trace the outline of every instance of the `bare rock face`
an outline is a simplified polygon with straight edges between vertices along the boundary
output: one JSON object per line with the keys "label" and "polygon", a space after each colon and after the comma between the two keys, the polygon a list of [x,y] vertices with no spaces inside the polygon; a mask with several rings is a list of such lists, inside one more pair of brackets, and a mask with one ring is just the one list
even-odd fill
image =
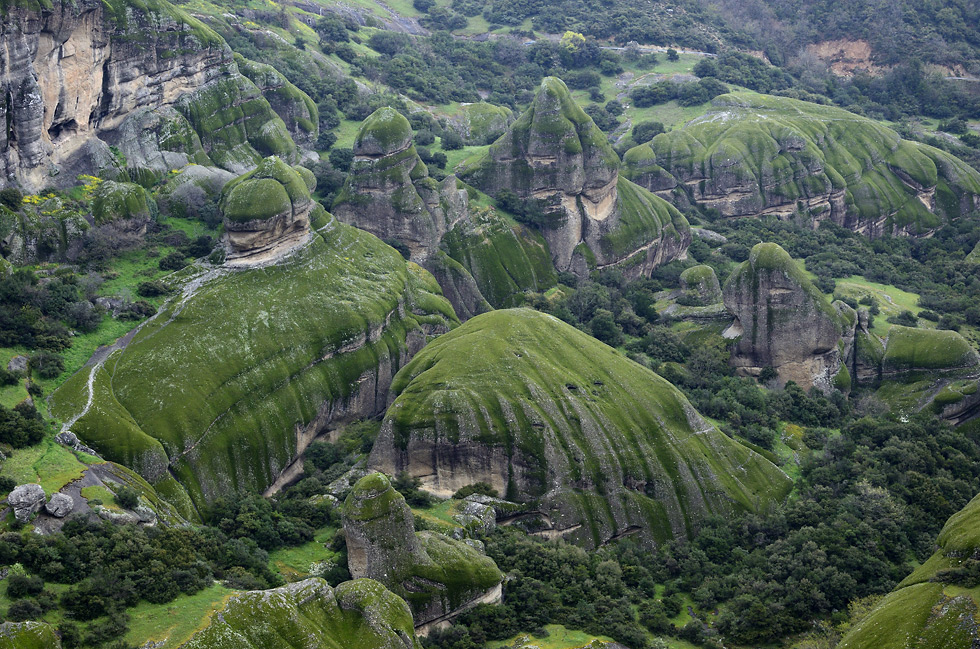
{"label": "bare rock face", "polygon": [[486,155],[460,174],[464,180],[495,196],[506,190],[514,192],[521,201],[536,201],[546,214],[540,226],[549,245],[555,266],[560,271],[571,270],[581,275],[596,267],[623,265],[624,271],[634,276],[647,272],[656,266],[684,255],[690,240],[689,226],[683,216],[665,202],[619,176],[620,160],[594,122],[574,101],[564,83],[557,77],[544,79],[531,106],[490,149]]}
{"label": "bare rock face", "polygon": [[[314,205],[310,192],[316,185],[310,172],[302,174],[275,156],[266,159],[254,170],[227,184],[223,192],[221,206],[226,233],[227,262],[236,266],[252,266],[281,258],[307,241],[310,235],[310,213]],[[313,183],[313,187],[307,184],[308,180]]]}
{"label": "bare rock face", "polygon": [[[0,132],[0,186],[15,182],[31,192],[50,185],[74,184],[77,173],[90,173],[120,165],[108,147],[116,145],[132,164],[166,171],[188,161],[211,163],[240,173],[258,162],[264,154],[295,155],[295,147],[282,123],[252,83],[240,75],[225,41],[204,24],[164,0],[128,5],[83,0],[39,9],[17,4],[6,8],[0,31],[0,95],[9,98],[0,104],[0,119],[8,126]],[[155,120],[161,128],[128,127],[130,118],[142,124]]]}
{"label": "bare rock face", "polygon": [[423,263],[436,253],[442,236],[460,219],[465,217],[467,204],[464,191],[457,188],[455,176],[449,176],[441,185],[429,176],[427,168],[418,155],[412,141],[413,133],[408,120],[393,108],[380,108],[365,120],[354,143],[354,162],[349,177],[331,209],[340,220],[368,231],[386,241],[398,240],[407,247],[413,261]]}
{"label": "bare rock face", "polygon": [[49,502],[45,504],[45,509],[47,513],[57,518],[62,518],[68,515],[73,510],[74,502],[70,496],[62,493],[54,493]]}
{"label": "bare rock face", "polygon": [[433,532],[415,532],[413,516],[403,497],[392,486],[387,477],[380,473],[370,473],[357,482],[345,501],[343,512],[344,529],[348,547],[348,567],[354,579],[369,578],[378,581],[406,600],[411,606],[416,626],[448,619],[478,602],[499,601],[501,575],[494,562],[473,546]]}
{"label": "bare rock face", "polygon": [[725,307],[736,319],[726,333],[737,340],[730,360],[738,372],[744,375],[756,376],[767,366],[775,368],[781,385],[793,380],[805,390],[815,386],[824,391],[830,391],[842,366],[841,352],[838,346],[842,333],[841,317],[798,267],[786,251],[775,243],[759,243],[752,249],[749,259],[736,269],[726,282],[723,293]]}
{"label": "bare rock face", "polygon": [[40,511],[45,504],[46,498],[43,488],[38,484],[24,484],[16,487],[9,495],[7,500],[12,509],[17,520],[22,523],[26,523],[33,514]]}

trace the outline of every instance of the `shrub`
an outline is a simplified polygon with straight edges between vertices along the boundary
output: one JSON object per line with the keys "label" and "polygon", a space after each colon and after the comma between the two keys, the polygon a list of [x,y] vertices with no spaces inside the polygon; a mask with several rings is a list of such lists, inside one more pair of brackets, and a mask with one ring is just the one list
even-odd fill
{"label": "shrub", "polygon": [[115,492],[115,500],[120,506],[126,509],[133,509],[139,505],[139,493],[134,489],[124,485]]}
{"label": "shrub", "polygon": [[638,144],[650,141],[657,135],[665,131],[664,125],[660,122],[649,120],[636,123],[632,130],[632,139]]}
{"label": "shrub", "polygon": [[461,149],[464,145],[462,137],[453,131],[445,131],[441,138],[441,145],[444,151]]}
{"label": "shrub", "polygon": [[22,599],[11,604],[7,613],[7,619],[17,622],[37,619],[44,613],[39,605],[34,599]]}
{"label": "shrub", "polygon": [[350,148],[332,148],[328,157],[331,164],[335,169],[345,172],[349,171],[353,161],[353,150]]}
{"label": "shrub", "polygon": [[477,494],[496,498],[498,495],[498,491],[489,484],[485,482],[478,482],[473,484],[467,485],[461,488],[454,493],[452,497],[454,499],[463,499],[470,495]]}
{"label": "shrub", "polygon": [[137,288],[137,294],[142,297],[156,297],[168,294],[170,289],[160,281],[153,280],[155,281],[145,281],[140,283]]}
{"label": "shrub", "polygon": [[18,599],[29,596],[35,596],[41,593],[44,588],[44,582],[40,577],[34,576],[30,576],[23,574],[15,573],[9,575],[7,579],[7,596],[13,599]]}
{"label": "shrub", "polygon": [[187,266],[186,258],[183,252],[175,251],[167,255],[158,262],[160,270],[177,271]]}
{"label": "shrub", "polygon": [[50,379],[57,377],[64,369],[64,359],[60,355],[47,351],[43,350],[37,352],[30,357],[30,366],[32,371],[37,373],[41,378]]}
{"label": "shrub", "polygon": [[418,131],[415,135],[415,141],[417,145],[427,146],[433,144],[435,141],[435,134],[430,130],[426,129]]}
{"label": "shrub", "polygon": [[11,187],[0,190],[0,204],[4,205],[12,210],[17,211],[21,208],[23,201],[23,194],[18,189]]}

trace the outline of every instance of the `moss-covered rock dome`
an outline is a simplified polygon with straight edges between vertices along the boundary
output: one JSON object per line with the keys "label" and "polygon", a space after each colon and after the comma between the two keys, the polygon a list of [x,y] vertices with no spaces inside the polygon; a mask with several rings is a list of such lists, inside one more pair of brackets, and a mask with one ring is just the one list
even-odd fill
{"label": "moss-covered rock dome", "polygon": [[702,418],[675,386],[606,345],[551,316],[527,309],[498,310],[474,317],[458,329],[433,341],[395,377],[393,400],[369,460],[369,466],[393,474],[404,471],[421,478],[426,489],[445,496],[468,484],[486,481],[509,499],[529,502],[554,534],[595,546],[628,529],[637,529],[647,543],[692,535],[706,516],[761,509],[784,495],[789,479],[766,459],[729,438]]}
{"label": "moss-covered rock dome", "polygon": [[384,107],[377,110],[364,121],[354,143],[354,154],[360,156],[385,156],[405,150],[411,145],[413,134],[412,128],[408,120],[394,108]]}

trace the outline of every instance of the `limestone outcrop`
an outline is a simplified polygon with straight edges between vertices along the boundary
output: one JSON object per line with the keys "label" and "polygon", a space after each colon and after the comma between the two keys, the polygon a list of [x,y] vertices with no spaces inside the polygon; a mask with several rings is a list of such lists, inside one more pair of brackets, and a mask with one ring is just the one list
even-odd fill
{"label": "limestone outcrop", "polygon": [[166,0],[113,4],[82,0],[72,4],[55,3],[45,8],[17,2],[6,8],[0,28],[0,92],[9,100],[0,104],[0,117],[7,126],[0,135],[0,185],[17,184],[35,193],[44,186],[73,184],[78,174],[120,169],[124,163],[109,147],[114,145],[131,166],[168,170],[191,161],[208,162],[241,174],[266,155],[294,156],[297,151],[281,119],[273,112],[254,84],[239,73],[229,48],[215,32]]}
{"label": "limestone outcrop", "polygon": [[738,267],[726,281],[723,294],[725,308],[736,318],[725,334],[736,339],[731,357],[731,363],[741,375],[757,376],[766,366],[775,369],[781,386],[792,380],[805,390],[815,386],[827,393],[834,388],[834,380],[843,367],[839,345],[843,330],[840,316],[792,259],[786,251],[775,243],[760,243],[753,247],[749,259]]}
{"label": "limestone outcrop", "polygon": [[692,199],[701,207],[714,210],[726,217],[770,215],[814,226],[825,219],[869,236],[896,235],[926,236],[947,220],[968,214],[980,206],[980,173],[948,153],[926,145],[903,140],[898,133],[876,121],[837,108],[756,93],[731,93],[714,99],[714,109],[680,128],[659,135],[627,152],[624,157],[625,176],[661,196],[683,203]]}
{"label": "limestone outcrop", "polygon": [[312,148],[319,136],[319,119],[317,105],[308,95],[286,79],[280,72],[270,65],[245,59],[237,54],[235,59],[242,74],[253,82],[276,113],[283,121],[293,140],[301,146]]}
{"label": "limestone outcrop", "polygon": [[23,523],[27,523],[32,515],[40,511],[45,506],[46,496],[44,490],[40,485],[31,483],[20,485],[14,488],[8,496],[7,501],[13,511],[18,522]]}
{"label": "limestone outcrop", "polygon": [[464,486],[486,481],[509,501],[521,503],[532,530],[595,547],[618,535],[635,533],[648,545],[693,535],[706,517],[762,508],[783,497],[790,482],[772,463],[724,435],[700,415],[672,384],[587,335],[549,315],[526,309],[495,310],[472,318],[457,329],[431,342],[397,375],[392,387],[393,399],[368,462],[369,467],[394,475],[404,471],[420,479],[427,490],[445,498]]}
{"label": "limestone outcrop", "polygon": [[371,473],[360,479],[347,497],[342,511],[348,552],[348,566],[352,577],[377,580],[408,601],[412,608],[416,626],[444,620],[476,603],[499,598],[502,576],[494,562],[471,545],[433,532],[415,532],[412,513],[401,494],[395,491],[387,477],[380,473]]}
{"label": "limestone outcrop", "polygon": [[511,109],[504,106],[500,106],[484,102],[461,104],[459,113],[450,117],[447,122],[447,128],[451,129],[459,135],[466,144],[480,146],[491,143],[502,135],[513,122],[515,118]]}
{"label": "limestone outcrop", "polygon": [[320,649],[324,647],[356,647],[360,649],[421,649],[413,627],[411,612],[405,602],[378,582],[366,579],[355,579],[331,588],[323,579],[311,578],[274,589],[248,592],[232,597],[220,612],[211,618],[209,624],[181,645],[182,649]]}
{"label": "limestone outcrop", "polygon": [[275,156],[264,160],[252,171],[228,183],[224,188],[221,202],[227,251],[226,263],[236,266],[248,266],[273,261],[286,255],[308,241],[311,235],[310,214],[315,204],[310,193],[315,187],[315,180],[311,173],[302,174]]}
{"label": "limestone outcrop", "polygon": [[539,227],[549,245],[553,261],[558,270],[584,275],[592,268],[617,266],[632,277],[646,273],[656,266],[683,256],[690,242],[690,230],[686,220],[674,207],[619,175],[620,160],[594,122],[573,100],[566,86],[560,79],[549,77],[543,81],[530,108],[493,144],[485,155],[460,172],[461,178],[495,197],[505,190],[514,192],[522,201],[537,201],[546,215]]}

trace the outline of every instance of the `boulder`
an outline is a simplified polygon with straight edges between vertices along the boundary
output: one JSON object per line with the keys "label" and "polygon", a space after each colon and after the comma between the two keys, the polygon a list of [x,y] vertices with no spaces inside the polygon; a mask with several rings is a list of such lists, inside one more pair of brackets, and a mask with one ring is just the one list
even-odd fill
{"label": "boulder", "polygon": [[23,373],[27,371],[29,358],[24,355],[17,355],[10,359],[7,365],[7,371],[14,372],[19,372]]}
{"label": "boulder", "polygon": [[786,251],[775,243],[760,243],[753,247],[749,259],[738,267],[726,281],[723,294],[725,308],[736,318],[725,334],[736,339],[731,358],[732,364],[741,375],[757,376],[765,367],[771,367],[777,371],[779,386],[793,381],[806,391],[815,386],[826,392],[833,390],[835,378],[842,368],[841,352],[838,345],[843,332],[841,317],[798,266]]}
{"label": "boulder", "polygon": [[686,269],[680,276],[680,283],[686,303],[690,306],[706,306],[720,302],[723,298],[719,282],[713,269],[705,265],[699,265]]}
{"label": "boulder", "polygon": [[285,256],[308,241],[310,234],[310,215],[315,203],[311,198],[310,189],[304,176],[277,157],[272,156],[262,161],[255,169],[228,183],[224,188],[220,206],[223,216],[227,252],[226,261],[231,266],[252,266],[272,262]]}
{"label": "boulder", "polygon": [[13,509],[16,519],[22,523],[26,523],[32,515],[40,511],[45,504],[46,500],[46,496],[42,487],[38,484],[26,484],[15,487],[8,496],[8,503]]}
{"label": "boulder", "polygon": [[48,514],[58,518],[62,518],[68,515],[74,509],[74,500],[69,496],[60,492],[52,495],[51,499],[46,503],[45,508]]}
{"label": "boulder", "polygon": [[485,154],[460,173],[462,179],[496,197],[506,190],[530,207],[534,200],[537,210],[543,212],[537,224],[548,243],[555,268],[585,276],[590,269],[617,266],[634,278],[659,265],[683,256],[690,241],[690,229],[686,220],[676,209],[644,189],[619,176],[620,160],[602,132],[572,98],[566,85],[559,78],[549,77],[543,80],[531,106]]}
{"label": "boulder", "polygon": [[343,510],[343,523],[347,542],[349,571],[355,579],[365,577],[377,580],[410,603],[416,627],[436,620],[442,621],[477,602],[499,601],[502,576],[492,559],[470,545],[434,532],[415,532],[413,516],[403,497],[392,486],[387,477],[379,473],[371,473],[359,480],[347,498]]}

